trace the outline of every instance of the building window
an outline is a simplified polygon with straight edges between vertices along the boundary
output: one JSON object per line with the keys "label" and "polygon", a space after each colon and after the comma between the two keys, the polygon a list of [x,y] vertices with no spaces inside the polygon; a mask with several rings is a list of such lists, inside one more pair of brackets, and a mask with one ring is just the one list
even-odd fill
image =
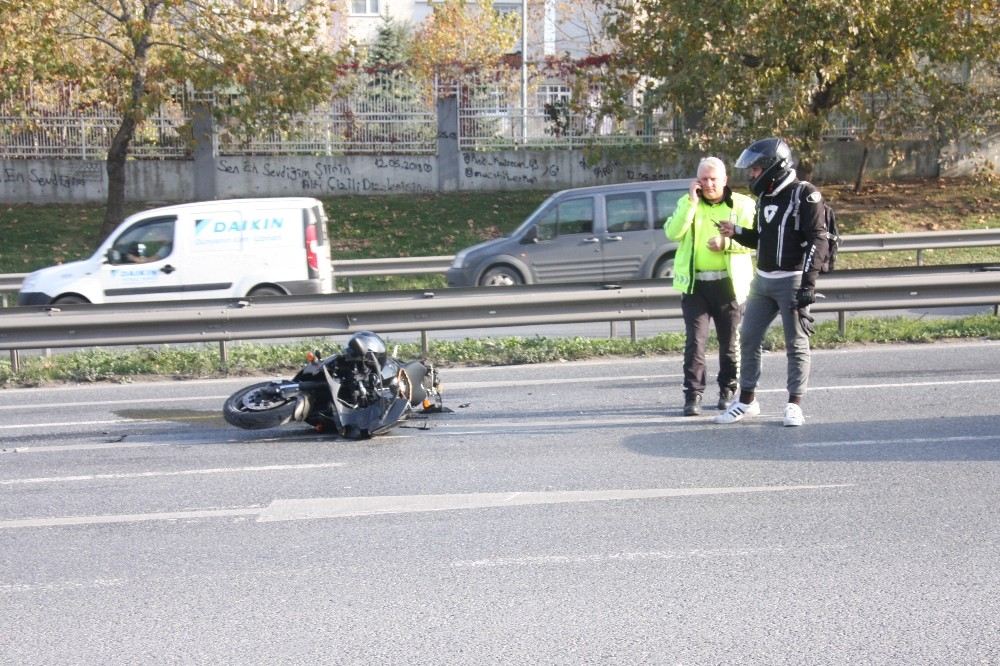
{"label": "building window", "polygon": [[537,102],[540,107],[545,107],[545,105],[562,103],[567,104],[571,98],[571,90],[568,86],[553,84],[541,84],[537,90]]}
{"label": "building window", "polygon": [[352,14],[360,14],[379,15],[379,0],[352,0]]}

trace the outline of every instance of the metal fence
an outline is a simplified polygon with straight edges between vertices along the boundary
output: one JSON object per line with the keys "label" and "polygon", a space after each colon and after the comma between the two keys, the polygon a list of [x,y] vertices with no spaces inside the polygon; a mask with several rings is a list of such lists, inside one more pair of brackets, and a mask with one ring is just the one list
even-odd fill
{"label": "metal fence", "polygon": [[[75,89],[67,88],[51,99],[41,100],[33,92],[27,92],[18,105],[10,100],[0,104],[0,158],[30,159],[49,158],[103,160],[114,136],[121,123],[121,115],[111,107],[84,105]],[[189,155],[189,147],[183,131],[190,119],[182,104],[166,103],[139,125],[130,148],[131,155],[138,158],[183,158]]]}
{"label": "metal fence", "polygon": [[[641,113],[637,107],[620,119],[602,110],[600,87],[592,86],[584,93],[574,93],[564,75],[529,62],[527,86],[524,90],[519,68],[501,67],[487,71],[465,72],[446,79],[420,80],[403,71],[384,72],[361,70],[345,76],[331,93],[331,101],[290,119],[285,130],[247,136],[223,128],[218,137],[219,155],[254,155],[436,154],[438,127],[436,98],[457,94],[459,110],[459,146],[461,150],[501,150],[515,148],[577,148],[590,145],[657,145],[673,141],[680,130],[672,115],[663,112]],[[89,103],[78,90],[69,87],[47,95],[29,90],[19,100],[0,102],[0,158],[26,158],[103,159],[121,119],[115,108]],[[133,157],[144,159],[190,158],[191,148],[189,140],[194,101],[226,104],[232,97],[181,91],[140,124],[130,150]],[[833,130],[836,137],[856,135],[855,123],[847,120]],[[572,98],[584,94],[585,100]]]}

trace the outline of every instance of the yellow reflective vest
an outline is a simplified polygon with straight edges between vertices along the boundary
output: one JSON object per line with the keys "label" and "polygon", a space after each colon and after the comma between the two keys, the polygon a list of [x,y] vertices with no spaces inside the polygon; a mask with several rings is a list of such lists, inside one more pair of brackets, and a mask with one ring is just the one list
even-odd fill
{"label": "yellow reflective vest", "polygon": [[692,203],[688,194],[683,195],[679,200],[675,210],[664,226],[665,236],[679,244],[674,257],[673,287],[683,293],[691,293],[694,285],[693,275],[699,271],[726,270],[732,280],[737,301],[742,304],[748,296],[753,273],[753,251],[728,238],[723,252],[714,252],[707,247],[708,239],[719,234],[715,222],[728,221],[739,226],[750,228],[754,225],[755,202],[750,196],[732,192],[732,208],[724,200],[712,205],[699,198],[692,211]]}

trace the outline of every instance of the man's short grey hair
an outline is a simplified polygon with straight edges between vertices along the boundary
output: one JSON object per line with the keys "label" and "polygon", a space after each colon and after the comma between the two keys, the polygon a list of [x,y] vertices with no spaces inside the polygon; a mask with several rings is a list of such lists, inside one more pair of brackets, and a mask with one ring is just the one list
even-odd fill
{"label": "man's short grey hair", "polygon": [[724,177],[726,174],[726,168],[724,163],[719,157],[710,156],[701,159],[698,165],[697,174],[701,173],[702,168],[712,168],[718,170]]}

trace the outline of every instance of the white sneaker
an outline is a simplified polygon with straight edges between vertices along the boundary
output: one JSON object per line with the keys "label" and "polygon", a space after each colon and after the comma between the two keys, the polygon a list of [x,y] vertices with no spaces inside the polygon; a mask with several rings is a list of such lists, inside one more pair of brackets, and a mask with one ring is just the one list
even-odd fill
{"label": "white sneaker", "polygon": [[751,403],[747,404],[739,401],[734,401],[726,411],[714,417],[713,421],[718,424],[729,424],[737,422],[748,416],[756,416],[760,414],[760,404],[755,398]]}
{"label": "white sneaker", "polygon": [[785,407],[783,424],[787,427],[802,426],[804,423],[804,415],[800,406],[793,403],[788,403]]}

